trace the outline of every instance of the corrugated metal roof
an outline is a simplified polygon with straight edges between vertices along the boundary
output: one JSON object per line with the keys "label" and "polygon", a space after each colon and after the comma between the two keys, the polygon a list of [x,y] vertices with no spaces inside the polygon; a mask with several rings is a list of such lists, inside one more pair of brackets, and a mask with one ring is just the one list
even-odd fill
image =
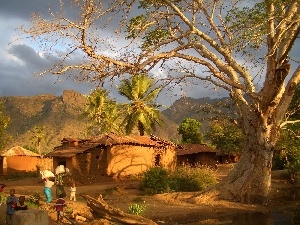
{"label": "corrugated metal roof", "polygon": [[[156,147],[161,148],[165,146],[172,146],[176,144],[158,138],[154,136],[121,136],[114,133],[109,134],[103,135],[82,140],[83,139],[79,140],[78,146],[72,147],[68,147],[64,150],[62,146],[55,147],[54,150],[46,155],[48,157],[71,157],[77,154],[83,153],[88,150],[94,148],[98,146],[109,146],[126,144],[133,145],[147,146],[152,147]],[[72,142],[77,139],[69,138],[63,138],[63,142],[69,141]]]}
{"label": "corrugated metal roof", "polygon": [[219,151],[210,147],[206,145],[200,144],[183,144],[178,148],[177,149],[177,155],[181,155],[194,154],[202,152],[203,153],[209,153],[207,152],[215,153],[219,152]]}
{"label": "corrugated metal roof", "polygon": [[40,155],[33,152],[25,149],[19,146],[16,146],[2,153],[1,156],[32,156],[39,157]]}

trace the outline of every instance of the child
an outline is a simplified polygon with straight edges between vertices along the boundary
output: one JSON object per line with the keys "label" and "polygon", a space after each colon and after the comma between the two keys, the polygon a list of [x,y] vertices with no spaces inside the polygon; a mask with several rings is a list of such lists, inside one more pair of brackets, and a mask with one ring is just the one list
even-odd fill
{"label": "child", "polygon": [[0,184],[0,207],[6,200],[5,201],[6,197],[4,193],[3,194],[3,190],[6,185],[4,184]]}
{"label": "child", "polygon": [[11,189],[10,192],[10,196],[8,196],[6,202],[7,206],[6,213],[6,223],[7,225],[11,225],[12,223],[12,217],[16,209],[17,203],[18,203],[18,199],[15,195],[15,189]]}
{"label": "child", "polygon": [[28,207],[25,203],[25,196],[19,196],[19,205],[17,205],[17,209],[15,210],[28,210]]}
{"label": "child", "polygon": [[55,207],[57,214],[57,220],[58,224],[64,224],[62,223],[63,217],[63,210],[65,206],[66,206],[65,201],[63,198],[63,194],[60,194],[59,197],[56,202]]}
{"label": "child", "polygon": [[74,181],[72,187],[70,187],[70,201],[74,201],[75,203],[76,199],[76,188],[75,183]]}

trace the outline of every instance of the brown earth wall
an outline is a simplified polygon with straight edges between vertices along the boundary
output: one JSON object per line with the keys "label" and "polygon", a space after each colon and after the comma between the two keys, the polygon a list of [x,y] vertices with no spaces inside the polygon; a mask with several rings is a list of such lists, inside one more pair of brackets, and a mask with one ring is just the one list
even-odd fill
{"label": "brown earth wall", "polygon": [[176,163],[175,157],[175,153],[174,149],[169,149],[161,148],[161,149],[150,147],[141,146],[123,145],[116,145],[111,148],[108,152],[107,158],[108,162],[108,166],[107,173],[109,175],[117,178],[140,174],[140,173],[145,171],[149,168],[155,166],[155,158],[159,153],[160,162],[158,164],[165,168],[174,168]]}
{"label": "brown earth wall", "polygon": [[71,175],[72,179],[78,183],[85,184],[87,184],[100,181],[106,179],[106,170],[107,166],[106,153],[107,151],[104,149],[100,149],[96,148],[98,149],[89,150],[89,152],[88,153],[78,154],[77,155],[72,157],[71,162],[72,167],[67,165],[67,166],[71,171]]}
{"label": "brown earth wall", "polygon": [[24,172],[33,171],[37,171],[38,157],[26,156],[9,156],[6,158],[7,166],[7,174],[9,174],[17,172]]}

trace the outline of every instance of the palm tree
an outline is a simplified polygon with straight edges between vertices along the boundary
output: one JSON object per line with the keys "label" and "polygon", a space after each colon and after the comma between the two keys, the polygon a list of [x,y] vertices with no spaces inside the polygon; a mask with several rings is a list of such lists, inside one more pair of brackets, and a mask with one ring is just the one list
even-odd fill
{"label": "palm tree", "polygon": [[30,139],[34,145],[35,145],[38,152],[38,154],[42,155],[41,154],[41,147],[42,143],[46,141],[46,127],[44,126],[34,126],[32,130],[29,132],[33,135],[32,136]]}
{"label": "palm tree", "polygon": [[120,115],[119,113],[118,106],[115,101],[111,100],[108,95],[109,93],[108,91],[100,88],[96,88],[87,98],[88,102],[84,115],[89,118],[90,122],[89,127],[90,131],[93,133],[101,134],[113,131],[120,132],[120,129],[118,123],[118,119]]}
{"label": "palm tree", "polygon": [[150,134],[151,130],[155,130],[155,124],[162,126],[163,123],[160,117],[161,114],[159,110],[160,105],[156,104],[154,101],[157,96],[162,88],[160,87],[154,88],[154,80],[148,76],[144,74],[140,74],[136,75],[132,75],[131,79],[126,79],[122,81],[120,87],[117,87],[118,91],[121,95],[126,97],[131,102],[124,105],[127,110],[123,123],[125,126],[125,130],[126,134],[132,133],[134,127],[137,127],[141,136],[142,136],[146,133]]}

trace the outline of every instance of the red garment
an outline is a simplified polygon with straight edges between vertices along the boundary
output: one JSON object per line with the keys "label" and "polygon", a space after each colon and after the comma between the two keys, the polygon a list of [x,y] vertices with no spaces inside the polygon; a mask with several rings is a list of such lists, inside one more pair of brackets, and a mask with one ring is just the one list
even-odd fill
{"label": "red garment", "polygon": [[56,207],[56,211],[63,211],[63,207],[66,206],[65,201],[63,198],[58,198],[60,199],[57,199],[55,206]]}
{"label": "red garment", "polygon": [[6,185],[4,184],[0,184],[0,192],[3,192],[4,187],[6,187]]}

